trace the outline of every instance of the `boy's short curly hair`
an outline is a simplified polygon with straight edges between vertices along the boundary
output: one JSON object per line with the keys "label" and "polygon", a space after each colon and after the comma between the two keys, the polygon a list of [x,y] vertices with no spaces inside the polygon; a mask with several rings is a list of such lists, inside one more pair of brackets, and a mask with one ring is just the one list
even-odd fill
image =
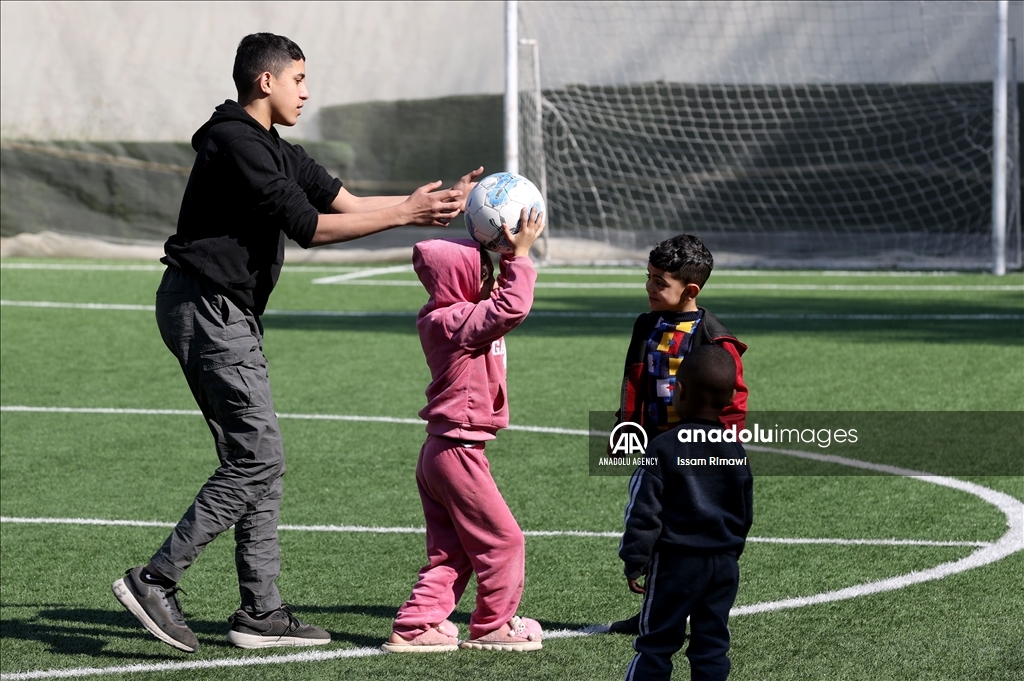
{"label": "boy's short curly hair", "polygon": [[665,271],[684,284],[693,283],[703,288],[712,271],[714,263],[712,255],[698,236],[686,234],[681,234],[661,242],[650,252],[649,263],[655,267]]}
{"label": "boy's short curly hair", "polygon": [[736,366],[732,356],[725,349],[713,344],[699,346],[690,351],[676,372],[676,381],[685,385],[688,392],[692,391],[698,403],[717,409],[723,409],[732,402],[736,377]]}
{"label": "boy's short curly hair", "polygon": [[286,37],[266,32],[247,35],[240,42],[237,48],[232,75],[240,99],[251,91],[257,78],[264,72],[269,72],[276,77],[294,61],[305,61],[305,56],[297,44]]}

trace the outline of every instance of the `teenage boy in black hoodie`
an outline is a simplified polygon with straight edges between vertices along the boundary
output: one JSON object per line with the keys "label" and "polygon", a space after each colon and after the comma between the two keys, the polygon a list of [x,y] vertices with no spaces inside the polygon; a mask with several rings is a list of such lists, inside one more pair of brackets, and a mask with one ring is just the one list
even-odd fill
{"label": "teenage boy in black hoodie", "polygon": [[687,651],[693,681],[724,681],[730,672],[728,616],[737,592],[739,577],[738,561],[753,519],[753,480],[744,450],[737,440],[735,429],[725,430],[720,420],[721,411],[733,401],[736,369],[733,357],[724,348],[709,344],[693,349],[678,369],[673,396],[674,407],[680,418],[679,426],[655,438],[646,456],[657,461],[637,469],[630,482],[630,497],[625,516],[626,527],[619,549],[630,591],[644,595],[639,624],[640,633],[633,646],[637,653],[627,668],[626,681],[671,679],[672,657],[685,643],[688,616],[690,633]]}
{"label": "teenage boy in black hoodie", "polygon": [[186,653],[198,650],[199,642],[185,622],[177,597],[177,583],[208,542],[233,525],[241,606],[230,618],[229,642],[243,648],[320,645],[331,642],[327,631],[299,621],[282,601],[275,582],[280,570],[277,528],[285,467],[284,454],[262,349],[262,314],[282,268],[286,237],[304,248],[350,240],[401,225],[446,226],[460,211],[482,167],[466,175],[450,190],[437,191],[440,181],[423,186],[407,197],[355,197],[300,148],[281,139],[274,125],[294,126],[309,95],[305,81],[305,58],[299,46],[283,36],[261,33],[247,36],[238,45],[233,71],[239,102],[225,101],[191,139],[197,155],[183,198],[176,232],[165,244],[166,271],[157,293],[156,316],[163,340],[177,359],[214,438],[220,464],[160,549],[146,565],[131,569],[112,585],[116,598],[158,639]]}

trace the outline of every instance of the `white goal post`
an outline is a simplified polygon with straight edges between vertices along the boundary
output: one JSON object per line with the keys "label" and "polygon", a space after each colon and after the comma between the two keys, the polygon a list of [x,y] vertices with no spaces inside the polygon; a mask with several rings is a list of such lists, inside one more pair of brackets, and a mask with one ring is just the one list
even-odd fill
{"label": "white goal post", "polygon": [[593,238],[642,251],[671,233],[700,233],[722,265],[765,267],[926,268],[1021,268],[1019,122],[1015,41],[1006,35],[1007,0],[976,2],[806,0],[801,2],[745,1],[587,2],[507,1],[506,54],[517,56],[515,65],[506,64],[506,122],[514,115],[519,124],[506,134],[506,159],[544,191],[553,235]]}

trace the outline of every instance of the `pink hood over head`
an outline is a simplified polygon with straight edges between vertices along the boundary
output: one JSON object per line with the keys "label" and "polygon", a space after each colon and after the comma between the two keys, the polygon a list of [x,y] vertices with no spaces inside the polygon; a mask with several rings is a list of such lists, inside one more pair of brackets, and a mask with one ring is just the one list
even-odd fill
{"label": "pink hood over head", "polygon": [[479,300],[481,277],[481,251],[478,243],[468,239],[436,239],[420,242],[414,246],[413,257],[414,270],[431,298],[420,314],[461,302],[475,303]]}
{"label": "pink hood over head", "polygon": [[418,413],[427,423],[427,433],[465,442],[477,442],[493,439],[497,430],[507,427],[509,414],[506,396],[506,346],[504,336],[526,318],[532,305],[536,272],[527,256],[505,257],[490,296],[480,300],[481,264],[480,246],[472,240],[428,240],[415,245],[413,256],[414,269],[430,297],[419,313],[416,324],[424,354],[431,373],[431,384],[426,388],[427,405]]}

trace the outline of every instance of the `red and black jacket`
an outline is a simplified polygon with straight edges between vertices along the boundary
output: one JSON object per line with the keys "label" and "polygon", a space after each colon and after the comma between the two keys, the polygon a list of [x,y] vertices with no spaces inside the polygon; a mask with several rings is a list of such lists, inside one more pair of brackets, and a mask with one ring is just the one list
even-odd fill
{"label": "red and black jacket", "polygon": [[[661,428],[647,422],[645,404],[648,400],[648,383],[646,375],[647,344],[654,328],[660,318],[673,313],[655,311],[639,315],[635,323],[626,356],[620,400],[620,408],[617,414],[618,422],[630,421],[641,425],[653,435],[671,428],[674,424]],[[748,347],[734,336],[720,320],[704,308],[699,308],[701,319],[692,341],[691,349],[703,344],[714,343],[728,351],[736,363],[736,395],[732,403],[721,412],[720,420],[725,427],[745,428],[748,391],[743,379],[743,367],[741,357]]]}

